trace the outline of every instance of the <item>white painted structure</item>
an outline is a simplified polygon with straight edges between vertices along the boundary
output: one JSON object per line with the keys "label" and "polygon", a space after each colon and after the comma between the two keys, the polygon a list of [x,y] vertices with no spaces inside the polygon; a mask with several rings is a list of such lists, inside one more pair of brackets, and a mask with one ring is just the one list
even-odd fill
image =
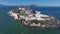
{"label": "white painted structure", "polygon": [[[26,20],[26,21],[29,20],[47,20],[41,17],[50,17],[47,15],[40,14],[42,13],[40,12],[35,11],[37,14],[29,14],[31,12],[27,10],[24,12],[28,14],[28,16],[25,17],[24,15],[19,15],[22,20],[22,18]],[[15,19],[18,19],[18,15],[17,17],[18,14],[11,11],[9,12],[11,16],[15,17]],[[25,8],[18,8],[21,10],[25,10]],[[33,15],[34,15],[36,16],[34,17]]]}
{"label": "white painted structure", "polygon": [[9,15],[15,18],[13,19],[18,19],[18,15],[17,17],[18,14],[11,11],[7,13],[11,14]]}

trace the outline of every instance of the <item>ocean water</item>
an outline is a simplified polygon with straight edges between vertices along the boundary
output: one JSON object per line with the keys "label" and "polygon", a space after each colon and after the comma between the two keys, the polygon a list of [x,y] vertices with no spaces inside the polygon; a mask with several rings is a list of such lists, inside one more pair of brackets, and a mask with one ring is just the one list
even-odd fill
{"label": "ocean water", "polygon": [[[0,34],[60,34],[60,28],[55,28],[51,29],[49,28],[43,29],[35,27],[28,27],[24,26],[19,22],[10,17],[7,13],[9,11],[13,9],[17,9],[19,7],[0,7]],[[53,16],[60,20],[60,7],[42,7],[38,8],[31,8],[38,11],[41,11],[42,14],[44,14],[48,15]]]}

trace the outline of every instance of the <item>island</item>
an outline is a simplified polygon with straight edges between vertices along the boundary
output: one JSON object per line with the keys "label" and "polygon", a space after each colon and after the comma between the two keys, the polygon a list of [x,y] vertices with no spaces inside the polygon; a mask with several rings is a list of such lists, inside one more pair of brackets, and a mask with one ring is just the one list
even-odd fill
{"label": "island", "polygon": [[60,21],[54,17],[48,15],[42,14],[41,13],[41,12],[33,10],[34,9],[24,8],[17,8],[19,9],[12,10],[7,13],[16,20],[21,21],[19,22],[26,26],[35,27],[46,28],[50,27],[48,28],[53,28],[58,26],[60,23]]}

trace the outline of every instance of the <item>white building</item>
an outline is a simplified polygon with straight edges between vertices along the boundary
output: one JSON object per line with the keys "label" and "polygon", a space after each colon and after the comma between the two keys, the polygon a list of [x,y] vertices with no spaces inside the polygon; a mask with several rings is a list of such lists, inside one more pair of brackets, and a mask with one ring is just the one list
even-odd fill
{"label": "white building", "polygon": [[[50,17],[48,15],[44,15],[40,13],[42,12],[34,11],[38,14],[31,14],[29,13],[32,11],[26,10],[25,13],[29,14],[27,16],[23,15],[19,15],[20,18],[22,19],[22,18],[26,20],[47,20],[43,18],[41,17]],[[18,19],[18,15],[17,17],[18,14],[14,13],[11,11],[10,10],[11,16],[15,17],[15,19]],[[25,10],[25,8],[18,8],[21,10]],[[36,16],[34,17],[33,15],[34,15]]]}

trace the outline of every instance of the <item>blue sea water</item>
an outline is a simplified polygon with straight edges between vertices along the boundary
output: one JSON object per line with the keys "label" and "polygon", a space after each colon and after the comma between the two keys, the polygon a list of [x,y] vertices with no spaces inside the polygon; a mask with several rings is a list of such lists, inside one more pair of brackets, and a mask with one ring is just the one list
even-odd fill
{"label": "blue sea water", "polygon": [[[51,28],[44,29],[33,27],[28,27],[24,26],[19,22],[10,17],[7,13],[9,11],[13,9],[17,9],[19,7],[0,7],[0,34],[60,34],[60,28],[56,28],[50,29]],[[38,11],[41,11],[42,14],[44,14],[48,15],[53,16],[60,20],[60,7],[42,7],[38,8],[31,8]]]}

